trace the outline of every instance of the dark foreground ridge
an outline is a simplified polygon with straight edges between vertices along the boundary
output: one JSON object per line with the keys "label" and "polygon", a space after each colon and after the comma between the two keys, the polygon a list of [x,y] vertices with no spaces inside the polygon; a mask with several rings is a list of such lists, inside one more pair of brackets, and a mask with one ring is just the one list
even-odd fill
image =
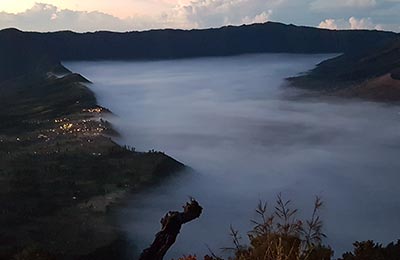
{"label": "dark foreground ridge", "polygon": [[[137,191],[160,182],[184,168],[184,165],[160,152],[137,152],[132,148],[122,147],[112,141],[110,137],[117,134],[109,123],[102,119],[109,111],[97,105],[94,95],[84,84],[88,84],[88,80],[63,68],[59,63],[44,59],[36,63],[28,56],[23,59],[35,68],[22,76],[0,82],[0,227],[0,259],[51,259],[118,259],[122,236],[109,213],[110,206],[124,199],[128,193]],[[41,254],[46,255],[41,258],[35,258]]]}

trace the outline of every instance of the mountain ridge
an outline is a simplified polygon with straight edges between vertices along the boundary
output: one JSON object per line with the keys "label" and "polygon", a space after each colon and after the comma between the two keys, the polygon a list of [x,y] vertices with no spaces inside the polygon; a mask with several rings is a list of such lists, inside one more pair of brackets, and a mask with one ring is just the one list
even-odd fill
{"label": "mountain ridge", "polygon": [[43,33],[33,32],[24,32],[14,28],[1,30],[0,35],[0,61],[0,81],[9,78],[38,69],[37,65],[39,60],[43,59],[42,67],[48,70],[60,65],[60,61],[79,60],[144,60],[177,59],[210,56],[226,56],[253,53],[343,53],[356,52],[381,46],[392,40],[399,38],[399,34],[392,32],[361,30],[350,30],[336,31],[303,26],[287,25],[279,23],[267,22],[268,23],[205,29],[195,29],[191,30],[169,29],[143,31],[121,32],[102,31],[86,33],[78,33],[70,31],[64,31]]}
{"label": "mountain ridge", "polygon": [[329,95],[337,95],[347,97],[356,97],[373,101],[390,102],[396,102],[400,101],[400,38],[388,43],[383,47],[378,48],[365,52],[349,53],[321,62],[317,67],[306,74],[296,77],[288,78],[292,85],[309,90],[325,93]]}

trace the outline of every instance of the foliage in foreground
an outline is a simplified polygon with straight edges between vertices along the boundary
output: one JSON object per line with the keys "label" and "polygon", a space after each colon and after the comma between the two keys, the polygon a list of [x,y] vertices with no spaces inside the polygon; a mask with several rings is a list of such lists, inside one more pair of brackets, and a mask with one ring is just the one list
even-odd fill
{"label": "foliage in foreground", "polygon": [[[269,214],[266,203],[259,203],[256,211],[260,219],[252,222],[254,225],[253,229],[248,233],[250,244],[246,245],[241,244],[241,238],[237,230],[231,229],[231,234],[234,247],[226,249],[232,250],[233,254],[228,260],[331,260],[334,252],[328,247],[321,242],[325,236],[322,231],[322,223],[318,213],[323,204],[319,198],[315,198],[314,209],[309,220],[304,221],[297,218],[297,209],[291,209],[291,201],[285,201],[279,194],[274,210]],[[385,246],[370,241],[360,242],[355,242],[353,252],[346,252],[339,260],[400,260],[400,240]],[[31,247],[26,249],[14,256],[13,260],[55,260],[59,258],[46,252],[37,247]],[[225,260],[212,253],[212,255],[204,256],[203,260]],[[201,260],[195,255],[190,255],[179,258],[178,260]]]}
{"label": "foliage in foreground", "polygon": [[385,247],[380,244],[372,242],[374,241],[356,242],[354,244],[354,251],[350,253],[350,252],[345,253],[339,260],[400,260],[400,240],[398,240],[397,243],[391,243]]}
{"label": "foliage in foreground", "polygon": [[[319,215],[319,211],[323,205],[321,199],[317,197],[314,203],[314,208],[310,219],[306,220],[302,220],[297,217],[298,209],[291,209],[291,200],[287,201],[283,200],[281,195],[278,195],[273,212],[268,212],[267,204],[260,202],[257,207],[256,211],[259,217],[257,221],[253,220],[254,228],[247,234],[251,244],[247,245],[240,244],[241,237],[238,232],[231,227],[231,234],[234,247],[229,249],[233,251],[233,256],[228,260],[331,260],[333,255],[333,250],[329,247],[323,244],[322,241],[325,236],[322,230],[322,222]],[[339,260],[400,260],[400,240],[396,244],[392,243],[385,247],[372,241],[360,242],[354,243],[354,252],[345,253]],[[212,256],[205,256],[203,260],[224,260],[212,253]],[[198,260],[196,256],[191,255],[183,257],[177,260]]]}
{"label": "foliage in foreground", "polygon": [[312,215],[309,220],[302,220],[297,217],[298,210],[291,207],[291,200],[286,201],[282,199],[281,195],[278,195],[273,212],[268,212],[267,203],[260,202],[257,207],[256,211],[260,219],[251,221],[254,225],[253,229],[248,235],[250,242],[250,246],[245,246],[240,243],[240,237],[237,231],[231,228],[231,235],[233,239],[235,260],[250,260],[254,259],[275,260],[328,260],[333,255],[333,251],[322,244],[322,240],[325,236],[322,232],[322,222],[318,213],[323,204],[320,198],[316,198]]}

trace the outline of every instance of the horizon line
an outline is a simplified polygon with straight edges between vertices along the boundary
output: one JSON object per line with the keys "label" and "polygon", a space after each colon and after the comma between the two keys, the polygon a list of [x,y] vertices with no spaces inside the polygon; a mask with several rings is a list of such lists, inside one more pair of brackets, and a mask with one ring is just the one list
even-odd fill
{"label": "horizon line", "polygon": [[389,33],[400,34],[400,32],[391,31],[389,30],[367,29],[335,29],[321,28],[313,26],[302,25],[298,25],[291,23],[290,24],[282,22],[271,21],[267,21],[263,23],[258,23],[235,25],[223,25],[218,27],[196,28],[187,29],[181,28],[156,28],[141,30],[123,31],[101,30],[103,29],[92,31],[86,31],[80,32],[67,29],[63,30],[47,31],[22,30],[16,27],[11,27],[0,29],[0,33],[1,32],[9,30],[13,30],[24,33],[41,33],[45,34],[48,33],[52,33],[69,32],[77,34],[87,34],[104,32],[125,34],[126,33],[141,33],[157,31],[186,31],[184,32],[196,31],[217,30],[225,28],[229,28],[234,27],[234,28],[255,26],[259,25],[276,24],[287,26],[291,26],[305,28],[310,28],[319,30],[330,31],[376,31]]}

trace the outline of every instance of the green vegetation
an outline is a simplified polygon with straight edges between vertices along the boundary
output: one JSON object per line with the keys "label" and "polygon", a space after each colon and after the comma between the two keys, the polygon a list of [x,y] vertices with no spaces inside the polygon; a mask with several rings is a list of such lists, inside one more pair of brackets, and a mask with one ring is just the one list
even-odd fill
{"label": "green vegetation", "polygon": [[[259,219],[257,220],[252,220],[254,227],[248,234],[250,245],[245,245],[241,243],[241,237],[238,231],[231,227],[231,232],[233,247],[226,249],[231,251],[233,256],[228,258],[228,260],[331,260],[334,252],[331,248],[323,244],[323,240],[326,235],[322,232],[323,224],[318,212],[323,204],[320,198],[316,198],[311,216],[308,220],[302,220],[297,217],[298,210],[291,208],[291,201],[287,201],[282,199],[281,195],[278,195],[273,212],[268,212],[267,204],[260,202],[256,209]],[[391,243],[385,247],[370,241],[354,243],[354,252],[346,252],[339,260],[394,260],[400,259],[400,240],[396,243]],[[224,260],[213,253],[210,255],[206,255],[203,260]],[[191,255],[183,257],[177,260],[198,260],[196,256]]]}
{"label": "green vegetation", "polygon": [[32,252],[49,252],[42,254],[63,258],[72,258],[89,255],[99,248],[111,247],[121,237],[113,221],[107,214],[109,206],[123,199],[127,192],[137,191],[147,186],[155,184],[181,169],[183,165],[162,153],[154,151],[142,153],[118,145],[111,140],[110,136],[117,134],[109,123],[101,118],[110,112],[97,105],[93,94],[83,83],[89,82],[79,75],[70,73],[60,77],[54,73],[33,73],[9,80],[0,82],[0,203],[1,207],[0,218],[1,231],[0,236],[0,259],[9,259],[19,251],[17,259],[29,259],[23,256]]}
{"label": "green vegetation", "polygon": [[400,102],[400,40],[397,38],[384,46],[366,51],[360,52],[347,53],[338,57],[322,62],[313,70],[307,74],[297,77],[288,79],[295,86],[328,94],[349,97],[356,97],[375,101],[388,102]]}
{"label": "green vegetation", "polygon": [[323,62],[317,66],[317,68],[307,77],[335,81],[352,82],[363,81],[367,79],[381,76],[387,73],[391,73],[396,69],[400,68],[400,63],[399,59],[400,55],[400,40],[399,38],[383,46],[362,52],[355,52],[346,54]]}
{"label": "green vegetation", "polygon": [[231,232],[235,246],[235,259],[242,260],[260,259],[273,260],[322,260],[329,259],[333,252],[331,249],[322,245],[322,240],[325,235],[322,232],[322,222],[317,214],[322,205],[322,201],[318,198],[316,199],[313,212],[310,219],[304,221],[297,218],[297,209],[292,209],[289,201],[284,201],[279,194],[276,204],[275,209],[270,215],[267,210],[267,204],[260,202],[256,210],[260,218],[260,221],[252,221],[255,225],[253,229],[249,234],[250,246],[242,246],[239,239],[238,232],[233,230]]}

